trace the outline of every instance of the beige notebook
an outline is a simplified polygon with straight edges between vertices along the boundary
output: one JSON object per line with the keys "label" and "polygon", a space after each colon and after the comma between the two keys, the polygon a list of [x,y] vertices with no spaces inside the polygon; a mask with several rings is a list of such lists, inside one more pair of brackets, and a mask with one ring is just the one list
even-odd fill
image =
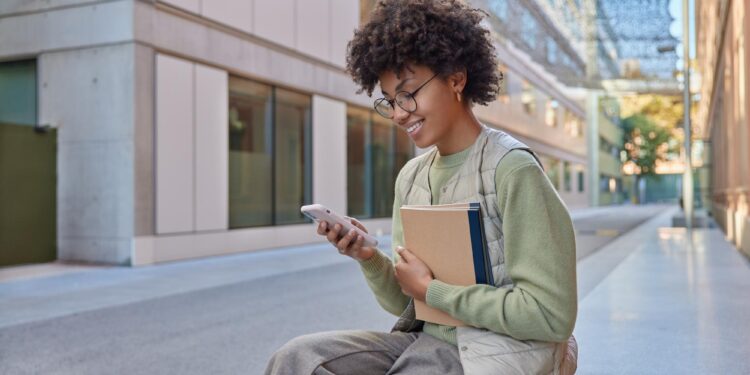
{"label": "beige notebook", "polygon": [[[404,238],[404,246],[429,266],[436,279],[452,285],[473,285],[479,283],[493,284],[491,280],[492,276],[483,235],[481,214],[478,203],[456,204],[432,206],[404,206],[400,208]],[[440,310],[430,307],[426,303],[414,300],[417,319],[450,326],[464,326],[463,322]]]}

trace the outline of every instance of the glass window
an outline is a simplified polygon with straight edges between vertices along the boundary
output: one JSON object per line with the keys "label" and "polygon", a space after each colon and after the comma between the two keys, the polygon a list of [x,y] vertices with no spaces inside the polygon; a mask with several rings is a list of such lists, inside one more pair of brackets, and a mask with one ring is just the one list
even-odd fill
{"label": "glass window", "polygon": [[620,149],[615,145],[610,142],[606,139],[600,135],[599,139],[600,141],[599,146],[600,144],[600,149],[601,151],[606,153],[617,159],[619,159],[620,155]]}
{"label": "glass window", "polygon": [[524,10],[522,17],[522,38],[525,43],[532,49],[536,49],[536,35],[537,27],[535,19],[529,10]]}
{"label": "glass window", "polygon": [[617,191],[617,180],[613,177],[605,175],[601,175],[600,178],[600,192],[607,193],[612,193],[616,191]]}
{"label": "glass window", "polygon": [[585,178],[584,171],[581,169],[577,171],[578,187],[578,192],[584,192],[585,190]]}
{"label": "glass window", "polygon": [[548,62],[552,64],[556,63],[557,59],[557,45],[554,39],[548,36],[547,41],[547,46],[546,50],[547,54],[547,58]]}
{"label": "glass window", "polygon": [[26,60],[24,61],[6,62],[0,63],[0,123],[23,125],[36,125],[37,121],[37,95],[36,60]]}
{"label": "glass window", "polygon": [[546,124],[551,127],[556,127],[558,119],[558,113],[557,115],[559,105],[556,100],[547,100],[546,106],[545,121]]}
{"label": "glass window", "polygon": [[566,134],[572,134],[572,130],[571,130],[574,125],[573,122],[573,114],[566,108],[564,109],[563,120],[563,128]]}
{"label": "glass window", "polygon": [[237,77],[229,77],[229,228],[237,228],[306,222],[299,210],[300,205],[312,203],[311,156],[311,97]]}
{"label": "glass window", "polygon": [[272,183],[272,87],[236,77],[230,77],[229,84],[229,228],[236,228],[265,225],[272,225],[273,221]]}
{"label": "glass window", "polygon": [[282,224],[301,223],[307,221],[298,208],[312,202],[312,171],[311,102],[310,96],[297,93],[277,88],[275,92],[275,149],[274,174],[275,224]]}
{"label": "glass window", "polygon": [[394,195],[394,184],[399,171],[414,155],[414,147],[408,135],[403,131],[394,126],[391,121],[383,118],[373,111],[354,107],[347,107],[347,137],[348,141],[347,150],[347,182],[348,215],[353,217],[364,218],[391,217]]}
{"label": "glass window", "polygon": [[571,166],[569,162],[565,161],[564,163],[563,161],[563,178],[564,184],[563,184],[565,192],[571,192],[572,190],[572,183]]}
{"label": "glass window", "polygon": [[386,217],[391,216],[392,210],[394,187],[393,173],[394,165],[393,151],[394,137],[394,129],[390,121],[380,117],[373,117],[371,132],[372,136],[369,146],[371,155],[372,165],[373,204],[373,209],[372,213],[373,217]]}
{"label": "glass window", "polygon": [[532,85],[528,81],[524,80],[522,83],[523,90],[522,92],[521,99],[523,106],[525,112],[530,115],[533,115],[535,111],[535,100],[534,89]]}
{"label": "glass window", "polygon": [[565,108],[564,117],[564,128],[565,132],[573,137],[582,137],[583,133],[583,121],[577,116],[572,112]]}
{"label": "glass window", "polygon": [[366,145],[370,143],[369,139],[370,117],[370,111],[363,109],[353,108],[349,107],[347,111],[347,183],[348,215],[353,217],[362,218],[370,216],[371,209],[370,204],[371,200],[367,199],[371,194],[371,186],[366,177],[372,174],[367,169],[369,164],[367,161],[368,153],[366,151]]}
{"label": "glass window", "polygon": [[490,10],[501,20],[506,20],[508,16],[508,0],[491,0],[489,3]]}
{"label": "glass window", "polygon": [[[399,171],[410,159],[414,157],[414,147],[410,138],[406,132],[394,127],[395,139],[395,155],[393,173],[393,182],[394,184]],[[392,187],[391,190],[395,190]]]}

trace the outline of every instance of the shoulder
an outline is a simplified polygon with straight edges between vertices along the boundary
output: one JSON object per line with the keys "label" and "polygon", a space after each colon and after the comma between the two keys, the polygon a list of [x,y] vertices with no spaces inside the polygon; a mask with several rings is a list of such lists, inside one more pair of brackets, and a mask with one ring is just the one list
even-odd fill
{"label": "shoulder", "polygon": [[428,159],[433,150],[428,150],[422,154],[415,157],[409,160],[400,170],[397,176],[396,181],[396,186],[405,178],[412,173],[416,172],[422,164],[424,164]]}
{"label": "shoulder", "polygon": [[541,167],[532,153],[526,149],[515,149],[508,152],[500,161],[496,167],[496,178],[499,177],[498,181],[520,169],[536,169],[541,170]]}
{"label": "shoulder", "polygon": [[528,149],[516,149],[508,152],[498,165],[495,171],[495,186],[499,196],[503,196],[509,191],[525,191],[526,193],[539,194],[539,189],[545,190],[549,188],[554,190],[544,171],[535,157]]}
{"label": "shoulder", "polygon": [[525,144],[504,131],[485,126],[485,129],[489,142],[494,144],[499,147],[508,149],[527,148]]}
{"label": "shoulder", "polygon": [[421,155],[415,157],[406,162],[396,176],[396,191],[400,191],[402,186],[405,182],[410,183],[420,166],[427,162],[433,150],[430,150],[425,152]]}

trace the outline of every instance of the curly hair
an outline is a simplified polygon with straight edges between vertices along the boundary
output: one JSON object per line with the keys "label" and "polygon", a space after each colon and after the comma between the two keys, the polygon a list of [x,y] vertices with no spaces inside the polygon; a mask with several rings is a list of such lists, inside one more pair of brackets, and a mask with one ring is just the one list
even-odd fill
{"label": "curly hair", "polygon": [[410,64],[424,65],[444,78],[453,73],[465,69],[467,73],[467,81],[462,94],[466,100],[472,103],[487,104],[495,99],[503,76],[497,68],[497,62],[489,31],[480,24],[486,14],[483,10],[469,8],[462,0],[381,0],[370,15],[370,20],[355,31],[354,38],[347,44],[347,71],[360,87],[359,93],[365,91],[371,96],[380,74],[387,71],[400,72]]}

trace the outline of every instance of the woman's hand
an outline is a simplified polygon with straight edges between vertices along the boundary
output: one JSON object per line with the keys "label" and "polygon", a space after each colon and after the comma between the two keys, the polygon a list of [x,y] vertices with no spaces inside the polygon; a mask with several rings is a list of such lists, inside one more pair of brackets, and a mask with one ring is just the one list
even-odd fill
{"label": "woman's hand", "polygon": [[[343,228],[340,224],[336,224],[330,229],[326,221],[321,221],[318,226],[317,234],[326,236],[327,240],[337,248],[340,254],[348,256],[356,260],[361,261],[367,260],[377,252],[377,249],[373,247],[363,246],[364,241],[364,237],[357,234],[355,230],[350,230],[345,236],[341,236],[341,231]],[[351,223],[366,233],[370,233],[360,222],[350,217]]]}
{"label": "woman's hand", "polygon": [[431,271],[425,263],[408,250],[399,246],[396,250],[399,255],[399,260],[395,266],[395,276],[401,287],[403,293],[419,301],[425,301],[427,291],[429,284],[434,278]]}

